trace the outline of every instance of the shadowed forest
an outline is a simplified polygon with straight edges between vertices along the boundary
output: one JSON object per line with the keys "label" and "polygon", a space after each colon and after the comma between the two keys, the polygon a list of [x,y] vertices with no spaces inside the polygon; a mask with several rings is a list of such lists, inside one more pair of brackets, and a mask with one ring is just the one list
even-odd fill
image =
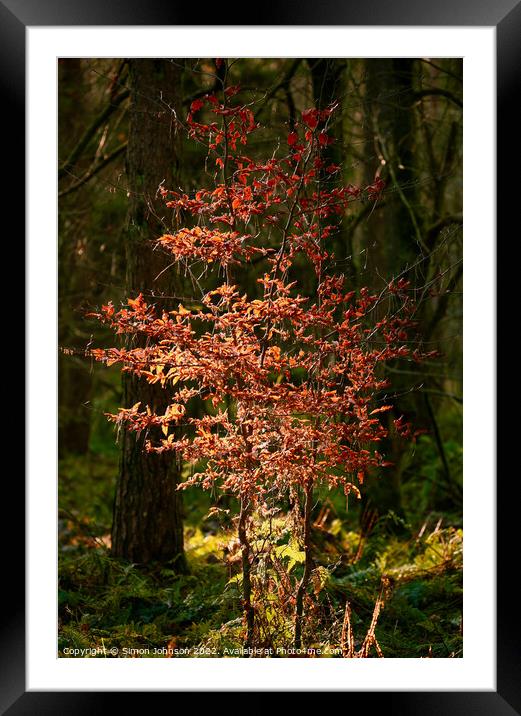
{"label": "shadowed forest", "polygon": [[58,649],[59,657],[203,657],[462,658],[463,652],[462,601],[463,480],[462,289],[462,189],[463,65],[459,58],[355,59],[173,59],[63,59],[58,62],[59,102],[58,213],[59,304]]}

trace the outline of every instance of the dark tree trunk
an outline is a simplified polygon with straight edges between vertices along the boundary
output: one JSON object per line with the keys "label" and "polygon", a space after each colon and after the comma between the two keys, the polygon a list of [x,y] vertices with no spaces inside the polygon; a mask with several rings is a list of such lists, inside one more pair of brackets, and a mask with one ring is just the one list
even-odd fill
{"label": "dark tree trunk", "polygon": [[[134,297],[141,292],[151,301],[162,307],[161,294],[167,296],[175,293],[172,281],[173,271],[168,269],[158,276],[168,264],[167,260],[153,249],[153,241],[164,231],[163,219],[166,215],[165,203],[156,195],[162,181],[169,187],[174,186],[178,163],[177,125],[174,111],[179,108],[180,73],[178,67],[168,60],[131,59],[130,66],[131,105],[127,160],[127,177],[129,193],[129,213],[126,239],[127,285],[128,296]],[[141,563],[153,560],[172,561],[181,572],[186,568],[183,549],[182,497],[176,489],[179,479],[179,467],[170,453],[159,455],[143,452],[144,436],[136,437],[136,433],[124,432],[119,475],[116,491],[112,532],[112,551],[115,556]],[[134,376],[126,375],[123,381],[125,406],[130,406],[140,401],[143,407],[149,405],[153,411],[162,413],[173,395],[159,386],[152,386]],[[152,291],[156,298],[149,298]]]}
{"label": "dark tree trunk", "polygon": [[[322,156],[326,167],[332,163],[341,167],[338,174],[331,175],[324,169],[319,173],[322,190],[329,190],[344,183],[346,158],[343,145],[344,137],[343,117],[344,113],[343,105],[344,97],[344,75],[347,65],[347,60],[329,58],[323,59],[311,58],[307,60],[310,70],[312,83],[313,99],[316,108],[323,110],[338,102],[338,107],[333,115],[327,132],[335,141],[322,149]],[[329,243],[335,258],[340,261],[344,261],[347,256],[352,256],[352,245],[350,235],[346,228],[345,216],[340,223],[339,230]],[[353,280],[352,261],[342,264],[343,271]]]}
{"label": "dark tree trunk", "polygon": [[[408,265],[412,265],[422,250],[419,237],[420,221],[415,183],[414,156],[413,74],[414,59],[369,59],[366,63],[366,101],[365,106],[368,146],[375,149],[382,176],[386,182],[385,205],[366,222],[365,239],[371,273],[389,278],[398,274]],[[410,406],[406,398],[397,400],[397,415],[388,415],[390,437],[382,443],[382,451],[394,465],[380,474],[369,476],[363,500],[381,515],[393,513],[401,518],[405,517],[402,502],[403,444],[395,438],[392,429],[392,419],[403,413],[410,415]],[[410,378],[399,381],[399,376],[392,376],[396,393],[408,393]],[[374,181],[375,161],[367,167],[366,182]],[[395,523],[394,530],[401,531],[400,523]],[[414,275],[406,276],[414,280]]]}
{"label": "dark tree trunk", "polygon": [[[381,175],[386,182],[385,207],[378,214],[378,221],[367,225],[373,239],[376,231],[377,246],[373,252],[376,268],[390,276],[404,269],[405,265],[413,263],[421,250],[419,235],[421,218],[419,214],[414,165],[414,94],[413,79],[414,59],[371,59],[366,62],[367,97],[365,109],[366,115],[366,125],[369,129],[368,146],[375,149]],[[374,180],[374,164],[370,164],[366,178],[368,184]]]}
{"label": "dark tree trunk", "polygon": [[416,173],[414,167],[414,90],[413,83],[414,59],[410,58],[392,59],[392,74],[393,80],[392,89],[395,95],[390,100],[392,107],[390,119],[392,139],[391,155],[390,159],[396,191],[393,209],[394,228],[400,243],[399,259],[403,262],[413,262],[422,249],[421,224],[417,191]]}
{"label": "dark tree trunk", "polygon": [[[60,353],[58,358],[59,364],[59,452],[60,458],[69,453],[81,455],[88,451],[90,434],[90,412],[85,406],[91,397],[92,380],[85,362]],[[59,345],[78,350],[84,349],[88,339],[83,326],[79,327],[79,314],[76,310],[77,295],[84,295],[88,289],[85,273],[86,251],[78,252],[67,228],[67,211],[60,199],[59,226],[59,260],[61,268],[59,275]],[[68,155],[83,127],[85,82],[80,59],[71,58],[59,63],[59,150],[60,160]]]}

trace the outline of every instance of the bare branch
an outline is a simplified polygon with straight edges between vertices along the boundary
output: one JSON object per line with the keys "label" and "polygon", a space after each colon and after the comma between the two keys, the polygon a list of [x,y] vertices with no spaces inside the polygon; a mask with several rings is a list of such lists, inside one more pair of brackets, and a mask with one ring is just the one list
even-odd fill
{"label": "bare branch", "polygon": [[100,126],[113,114],[120,105],[130,94],[129,90],[124,90],[112,100],[112,101],[92,122],[66,160],[59,169],[58,174],[58,179],[62,179],[74,165],[90,142],[95,135]]}

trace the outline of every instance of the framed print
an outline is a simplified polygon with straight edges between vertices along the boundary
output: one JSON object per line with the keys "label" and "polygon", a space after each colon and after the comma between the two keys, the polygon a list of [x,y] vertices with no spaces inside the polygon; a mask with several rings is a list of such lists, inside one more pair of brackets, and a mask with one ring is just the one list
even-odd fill
{"label": "framed print", "polygon": [[[0,6],[7,148],[13,153],[4,178],[10,211],[26,186],[27,372],[26,533],[6,542],[6,590],[14,604],[2,617],[2,713],[92,712],[117,698],[112,692],[343,691],[400,713],[521,713],[513,588],[504,583],[514,558],[514,501],[496,483],[495,311],[496,219],[506,221],[516,183],[502,179],[514,153],[493,138],[515,139],[513,101],[518,83],[520,8],[511,0],[489,8],[443,4],[282,7],[228,23],[211,9],[201,25],[190,9],[129,2],[123,9],[92,4],[3,0]],[[24,503],[22,482],[8,471],[7,505]],[[24,114],[27,153],[22,170]]]}

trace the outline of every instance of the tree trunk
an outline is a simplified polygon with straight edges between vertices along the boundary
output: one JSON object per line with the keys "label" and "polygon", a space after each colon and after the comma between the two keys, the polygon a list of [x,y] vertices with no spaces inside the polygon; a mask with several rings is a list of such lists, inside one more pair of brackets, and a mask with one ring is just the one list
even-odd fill
{"label": "tree trunk", "polygon": [[[327,134],[335,139],[333,143],[323,148],[321,154],[326,166],[333,164],[341,167],[338,174],[330,175],[325,168],[319,173],[321,189],[330,191],[348,182],[346,171],[346,157],[343,144],[344,140],[344,110],[342,106],[345,90],[344,76],[348,60],[327,58],[328,59],[311,58],[307,60],[310,70],[312,85],[313,99],[316,109],[324,110],[334,103],[340,104],[332,116]],[[341,220],[337,231],[329,242],[334,258],[342,262],[342,271],[354,282],[353,261],[345,261],[345,257],[352,256],[353,250],[350,235],[347,229],[345,215]]]}
{"label": "tree trunk", "polygon": [[[78,295],[85,295],[88,290],[85,267],[89,248],[87,242],[80,253],[76,247],[77,235],[67,226],[70,219],[67,200],[60,199],[59,224],[59,261],[61,269],[59,273],[59,345],[82,351],[88,341],[84,326],[80,327],[76,302]],[[87,453],[89,446],[91,413],[85,406],[91,398],[92,380],[88,365],[83,361],[60,353],[58,357],[59,367],[59,384],[58,393],[59,415],[59,456],[62,457],[69,453],[80,455]],[[84,100],[86,88],[81,59],[69,58],[59,63],[59,154],[61,159],[69,155],[70,150],[82,128],[85,110]]]}
{"label": "tree trunk", "polygon": [[[415,179],[414,158],[414,136],[413,106],[414,98],[413,77],[414,59],[370,59],[366,61],[367,95],[365,106],[366,126],[370,128],[367,145],[375,148],[382,178],[386,180],[385,206],[367,229],[371,232],[368,240],[376,238],[377,244],[373,253],[373,262],[380,273],[390,276],[402,271],[406,265],[414,262],[420,252],[419,238],[420,220]],[[369,184],[374,178],[374,165],[370,163],[366,179]]]}
{"label": "tree trunk", "polygon": [[[414,158],[413,80],[414,59],[370,59],[366,61],[366,101],[365,106],[368,146],[374,146],[380,162],[380,171],[386,182],[385,205],[365,225],[365,243],[369,251],[368,262],[372,274],[389,277],[396,276],[408,265],[412,265],[420,253],[419,235],[420,221],[415,183]],[[392,420],[406,410],[403,403],[411,402],[408,394],[410,379],[401,382],[395,375],[394,384],[396,392],[405,394],[404,398],[396,400],[397,414],[388,415],[390,437],[382,442],[382,451],[395,465],[379,474],[369,476],[363,501],[381,515],[392,513],[404,518],[402,499],[403,444],[395,438],[392,429]],[[367,166],[366,182],[370,183],[374,178],[374,162]],[[392,529],[401,531],[400,523],[396,523]],[[414,274],[406,277],[414,280]]]}
{"label": "tree trunk", "polygon": [[[143,292],[146,299],[162,307],[161,295],[169,296],[175,293],[171,269],[158,276],[168,263],[159,253],[153,250],[153,241],[164,231],[163,218],[166,214],[164,203],[157,195],[159,184],[173,187],[178,163],[175,108],[179,108],[180,72],[172,60],[132,59],[129,66],[131,97],[129,133],[127,156],[127,176],[129,196],[129,209],[126,239],[127,291],[131,298]],[[183,549],[182,496],[176,489],[179,479],[179,467],[171,453],[149,454],[143,451],[144,437],[131,432],[124,432],[119,474],[114,505],[112,536],[112,554],[141,564],[152,560],[173,561],[180,572],[186,569]],[[162,413],[172,398],[172,393],[156,385],[151,385],[132,375],[123,375],[124,405],[130,406],[140,401],[144,408],[148,404],[155,413]]]}

